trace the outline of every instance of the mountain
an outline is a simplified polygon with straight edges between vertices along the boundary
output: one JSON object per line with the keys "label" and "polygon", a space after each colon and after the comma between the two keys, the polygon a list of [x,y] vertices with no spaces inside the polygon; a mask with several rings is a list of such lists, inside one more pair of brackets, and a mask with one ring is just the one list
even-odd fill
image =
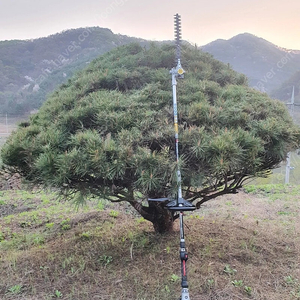
{"label": "mountain", "polygon": [[138,42],[142,45],[148,43],[146,40],[130,37],[124,35],[114,34],[111,30],[97,27],[91,27],[68,30],[48,37],[31,40],[22,40],[0,41],[0,113],[20,113],[37,108],[41,105],[47,95],[73,75],[77,70],[81,69],[92,60],[102,54],[118,46],[134,42]]}
{"label": "mountain", "polygon": [[[52,92],[60,85],[66,82],[77,71],[84,68],[93,59],[116,47],[133,42],[137,42],[144,46],[150,43],[149,41],[124,35],[115,34],[107,28],[89,27],[64,31],[44,38],[29,40],[22,40],[0,41],[0,113],[20,114],[34,109],[38,109],[45,100],[47,95]],[[201,47],[202,50],[211,54],[217,59],[228,64],[235,70],[246,75],[249,79],[249,85],[283,101],[291,94],[290,82],[294,82],[293,77],[300,68],[300,51],[283,49],[263,39],[248,33],[244,33],[227,40],[217,40]],[[294,94],[298,97],[300,80]]]}
{"label": "mountain", "polygon": [[202,50],[211,54],[217,59],[225,63],[230,64],[233,69],[246,75],[249,79],[249,85],[271,95],[273,90],[277,89],[296,72],[300,69],[300,51],[281,48],[269,42],[264,39],[248,33],[242,33],[228,40],[219,39],[201,47]]}
{"label": "mountain", "polygon": [[295,103],[300,103],[300,71],[296,71],[292,76],[282,83],[280,87],[279,88],[272,91],[271,96],[274,98],[280,99],[286,102],[290,102],[290,101],[292,94],[293,87],[294,87],[295,101]]}

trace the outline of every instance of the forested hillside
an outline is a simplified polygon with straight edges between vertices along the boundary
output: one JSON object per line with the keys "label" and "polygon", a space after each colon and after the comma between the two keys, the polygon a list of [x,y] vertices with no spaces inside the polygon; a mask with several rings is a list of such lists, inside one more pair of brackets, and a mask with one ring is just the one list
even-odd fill
{"label": "forested hillside", "polygon": [[78,70],[84,68],[86,64],[96,57],[110,50],[115,47],[135,41],[139,42],[143,45],[147,41],[122,35],[114,34],[111,30],[97,27],[90,28],[82,28],[70,30],[43,38],[24,41],[20,40],[4,41],[0,42],[0,113],[9,113],[20,114],[40,107],[41,103],[45,100],[47,94],[51,92],[59,85],[63,83]]}
{"label": "forested hillside", "polygon": [[[240,34],[228,40],[224,40],[220,39],[201,47],[203,51],[206,51],[212,54],[217,59],[225,63],[229,63],[233,69],[246,75],[249,79],[249,84],[254,87],[263,92],[267,92],[269,95],[282,84],[291,77],[294,73],[300,69],[300,51],[284,49],[277,46],[263,39],[248,33]],[[280,101],[285,99],[279,97]]]}
{"label": "forested hillside", "polygon": [[[32,40],[21,41],[23,40],[0,41],[0,113],[21,114],[39,108],[46,98],[47,94],[51,93],[61,84],[65,83],[76,71],[84,68],[90,61],[115,47],[133,42],[137,42],[144,46],[150,41],[117,34],[108,29],[95,27],[68,30],[48,37]],[[202,47],[202,50],[211,54],[217,59],[228,64],[235,70],[246,75],[249,79],[249,85],[253,87],[283,101],[287,100],[291,92],[290,80],[296,87],[294,95],[298,96],[298,87],[294,80],[297,76],[296,72],[300,69],[300,52],[283,49],[261,38],[245,33],[236,36],[228,40],[217,40]]]}

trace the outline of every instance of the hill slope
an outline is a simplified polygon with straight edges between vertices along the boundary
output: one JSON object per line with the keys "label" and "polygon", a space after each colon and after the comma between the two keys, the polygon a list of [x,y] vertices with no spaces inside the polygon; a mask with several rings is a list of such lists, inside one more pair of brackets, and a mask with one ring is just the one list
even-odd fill
{"label": "hill slope", "polygon": [[268,93],[277,88],[294,73],[300,68],[300,52],[283,49],[263,39],[248,33],[240,34],[228,40],[217,40],[202,47],[202,50],[210,53],[217,59],[225,63],[229,63],[236,71],[243,73],[249,78],[249,84],[256,87],[260,90]]}
{"label": "hill slope", "polygon": [[293,86],[294,88],[295,102],[296,102],[300,103],[300,71],[296,71],[292,76],[282,83],[280,87],[272,92],[272,96],[276,98],[281,99],[286,102],[290,102],[292,94]]}
{"label": "hill slope", "polygon": [[[48,37],[32,40],[21,41],[23,40],[0,41],[0,113],[22,113],[38,108],[46,100],[46,95],[52,92],[61,84],[67,81],[76,71],[84,68],[88,62],[115,47],[133,42],[138,42],[143,45],[149,43],[149,41],[117,34],[108,29],[95,27],[68,30]],[[274,92],[300,68],[300,52],[283,49],[261,38],[245,33],[236,36],[228,40],[217,40],[200,48],[213,55],[217,59],[232,66],[234,70],[245,74],[249,79],[249,84],[280,99],[285,100],[284,92]]]}
{"label": "hill slope", "polygon": [[96,57],[118,46],[132,42],[139,42],[144,45],[145,40],[130,37],[122,35],[114,34],[111,30],[97,27],[83,28],[69,30],[43,38],[24,41],[20,40],[4,41],[0,42],[0,112],[3,113],[9,112],[20,113],[31,109],[38,108],[45,99],[46,94],[51,92],[70,77],[72,76],[74,72],[85,67],[87,63]]}

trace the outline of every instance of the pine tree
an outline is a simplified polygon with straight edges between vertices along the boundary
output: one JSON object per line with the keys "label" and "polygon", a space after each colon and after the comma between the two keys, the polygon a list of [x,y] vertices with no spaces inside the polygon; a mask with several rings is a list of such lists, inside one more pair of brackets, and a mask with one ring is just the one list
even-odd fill
{"label": "pine tree", "polygon": [[[157,233],[171,230],[177,215],[165,209],[163,203],[148,203],[147,198],[175,197],[177,188],[171,81],[169,71],[174,65],[174,47],[169,45],[159,47],[154,44],[147,50],[134,43],[116,49],[96,59],[84,70],[80,72],[50,96],[36,115],[32,116],[28,122],[21,124],[16,132],[12,134],[2,149],[2,158],[5,165],[23,175],[26,180],[36,185],[53,187],[79,203],[90,196],[105,198],[113,202],[127,201],[146,219],[152,222]],[[300,137],[299,129],[292,121],[284,105],[248,87],[245,76],[234,72],[230,67],[215,60],[210,55],[189,47],[184,47],[182,63],[187,71],[184,80],[178,82],[178,98],[180,149],[180,166],[182,174],[183,197],[200,208],[203,203],[224,194],[237,192],[247,179],[259,176],[265,176],[285,158],[287,152],[298,148]]]}

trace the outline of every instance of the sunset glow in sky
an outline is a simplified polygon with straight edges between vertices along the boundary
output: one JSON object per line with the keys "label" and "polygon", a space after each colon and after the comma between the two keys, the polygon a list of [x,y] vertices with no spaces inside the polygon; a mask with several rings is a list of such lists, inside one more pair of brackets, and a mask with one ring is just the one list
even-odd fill
{"label": "sunset glow in sky", "polygon": [[157,0],[146,1],[142,0],[44,0],[37,1],[30,0],[0,0],[0,40],[27,39],[43,37],[72,28],[95,26],[109,28],[115,33],[119,33],[131,36],[154,40],[173,40],[173,14],[180,13],[182,20],[182,34],[184,39],[199,46],[204,45],[219,38],[228,39],[240,33],[248,32],[254,34],[282,47],[300,50],[300,0],[294,0],[283,1],[279,0],[209,0],[175,0],[171,1]]}

